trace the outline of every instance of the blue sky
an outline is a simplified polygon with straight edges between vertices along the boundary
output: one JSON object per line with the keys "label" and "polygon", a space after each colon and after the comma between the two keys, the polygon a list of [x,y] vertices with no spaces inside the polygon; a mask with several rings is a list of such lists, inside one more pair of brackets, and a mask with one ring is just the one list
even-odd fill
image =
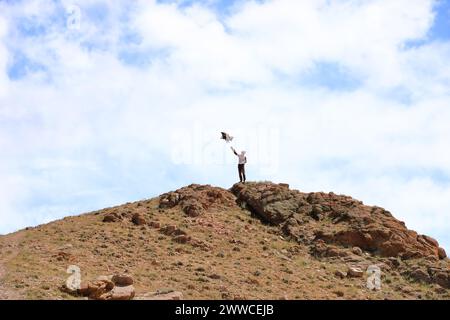
{"label": "blue sky", "polygon": [[235,158],[217,136],[219,131],[228,130],[236,136],[236,148],[248,150],[248,175],[251,180],[269,180],[285,182],[302,191],[329,191],[351,195],[369,204],[383,206],[414,230],[433,236],[450,250],[450,128],[450,1],[416,0],[306,1],[176,1],[29,0],[0,2],[0,171],[0,234],[67,216],[153,196],[192,183],[206,183],[229,188],[236,180]]}

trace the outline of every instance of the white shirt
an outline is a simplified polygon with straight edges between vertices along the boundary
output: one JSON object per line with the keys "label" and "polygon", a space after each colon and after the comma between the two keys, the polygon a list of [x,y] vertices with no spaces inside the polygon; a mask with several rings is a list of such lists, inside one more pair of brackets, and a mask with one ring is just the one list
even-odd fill
{"label": "white shirt", "polygon": [[245,154],[240,154],[238,155],[239,161],[238,163],[241,164],[245,164],[246,162],[246,158]]}

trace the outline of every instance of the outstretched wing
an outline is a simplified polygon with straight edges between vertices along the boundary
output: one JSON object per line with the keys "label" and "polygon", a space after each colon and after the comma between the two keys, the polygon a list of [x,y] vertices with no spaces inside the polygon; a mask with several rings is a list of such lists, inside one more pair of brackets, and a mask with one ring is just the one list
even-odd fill
{"label": "outstretched wing", "polygon": [[233,140],[233,137],[229,135],[229,134],[225,132],[221,132],[221,139],[224,139],[227,143]]}

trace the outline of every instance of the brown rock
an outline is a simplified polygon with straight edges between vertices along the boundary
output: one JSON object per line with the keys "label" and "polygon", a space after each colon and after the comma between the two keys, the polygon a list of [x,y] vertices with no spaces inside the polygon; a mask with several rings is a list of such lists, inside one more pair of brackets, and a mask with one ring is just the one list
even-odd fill
{"label": "brown rock", "polygon": [[303,198],[299,193],[280,185],[267,182],[268,183],[256,183],[236,184],[230,189],[238,199],[240,203],[245,202],[249,208],[253,212],[262,219],[272,224],[277,225],[282,223],[294,214],[296,213],[300,203]]}
{"label": "brown rock", "polygon": [[102,222],[115,222],[120,220],[120,217],[115,213],[107,213],[103,218]]}
{"label": "brown rock", "polygon": [[182,209],[188,216],[192,217],[196,217],[202,214],[204,210],[203,207],[200,202],[198,202],[192,199],[189,200],[185,202],[182,208]]}
{"label": "brown rock", "polygon": [[173,232],[173,234],[171,235],[176,236],[183,235],[187,235],[187,232],[178,228]]}
{"label": "brown rock", "polygon": [[361,248],[357,247],[353,247],[352,250],[353,253],[360,256],[361,255],[363,254],[363,250],[362,252]]}
{"label": "brown rock", "polygon": [[160,232],[166,235],[170,235],[169,236],[173,234],[178,228],[176,225],[167,225],[163,227],[160,230]]}
{"label": "brown rock", "polygon": [[173,239],[175,242],[184,244],[189,242],[192,239],[189,236],[185,235],[177,235],[179,236],[175,236]]}
{"label": "brown rock", "polygon": [[135,290],[133,285],[126,285],[128,286],[124,286],[114,287],[112,290],[109,294],[107,300],[130,300],[134,298],[135,294]]}
{"label": "brown rock", "polygon": [[435,255],[431,255],[426,257],[425,258],[426,261],[435,262],[439,261],[439,257],[433,256]]}
{"label": "brown rock", "polygon": [[342,290],[338,290],[333,292],[339,297],[343,297],[344,296],[344,292]]}
{"label": "brown rock", "polygon": [[158,229],[161,227],[161,223],[156,221],[150,221],[148,224],[150,227]]}
{"label": "brown rock", "polygon": [[70,253],[62,251],[61,251],[54,255],[58,261],[74,261],[75,259],[74,255],[73,255]]}
{"label": "brown rock", "polygon": [[180,199],[180,195],[176,192],[168,192],[170,193],[166,193],[160,196],[160,200],[159,207],[162,208],[171,208],[178,204],[178,203]]}
{"label": "brown rock", "polygon": [[346,273],[339,270],[336,270],[334,274],[336,277],[337,275],[337,277],[342,279],[346,277],[347,275]]}
{"label": "brown rock", "polygon": [[438,241],[431,237],[424,235],[421,236],[425,239],[426,243],[427,242],[433,246],[435,247],[439,247],[439,245]]}
{"label": "brown rock", "polygon": [[417,281],[426,283],[430,282],[430,277],[428,273],[425,270],[421,269],[416,269],[410,273],[411,278],[412,278]]}
{"label": "brown rock", "polygon": [[90,292],[89,289],[89,283],[86,281],[82,281],[80,285],[80,288],[78,289],[78,293],[83,296],[89,296]]}
{"label": "brown rock", "polygon": [[200,215],[205,211],[211,208],[219,209],[223,207],[237,207],[235,201],[234,197],[229,191],[207,185],[201,185],[193,184],[186,187],[184,187],[173,192],[166,193],[160,196],[160,208],[171,208],[177,205],[179,205],[184,212],[191,217],[195,217]]}
{"label": "brown rock", "polygon": [[444,272],[443,270],[443,272],[439,272],[434,275],[433,280],[436,283],[442,287],[448,289],[450,289],[450,272],[448,271]]}
{"label": "brown rock", "polygon": [[446,250],[445,252],[444,248],[440,247],[438,249],[438,255],[439,259],[444,259],[447,257]]}
{"label": "brown rock", "polygon": [[[100,300],[128,300],[134,298],[134,288],[132,285],[128,285],[132,280],[129,276],[123,275],[116,275],[114,276],[99,276],[96,280],[87,282],[82,282],[80,287],[78,293],[83,296],[88,297],[91,299]],[[115,282],[117,285],[116,287]]]}
{"label": "brown rock", "polygon": [[87,292],[90,299],[98,299],[102,300],[106,299],[106,298],[105,294],[112,290],[114,288],[114,284],[110,281],[99,280],[95,280],[88,283],[88,287],[86,291]]}
{"label": "brown rock", "polygon": [[146,224],[146,219],[142,216],[143,215],[139,213],[135,213],[132,218],[132,222],[136,225],[142,225]]}
{"label": "brown rock", "polygon": [[349,254],[346,250],[338,248],[334,246],[330,246],[325,244],[326,243],[321,240],[319,240],[315,242],[315,243],[311,248],[311,252],[314,256],[319,257],[347,257]]}
{"label": "brown rock", "polygon": [[133,279],[130,275],[124,274],[114,274],[116,275],[112,276],[112,282],[117,286],[128,286],[133,284],[134,283]]}
{"label": "brown rock", "polygon": [[319,221],[320,220],[323,218],[324,214],[322,206],[318,204],[316,204],[312,206],[311,217],[315,218],[314,219]]}
{"label": "brown rock", "polygon": [[444,288],[438,285],[438,287],[437,285],[434,289],[434,293],[435,292],[439,294],[443,294],[447,293],[447,290]]}
{"label": "brown rock", "polygon": [[389,263],[391,266],[396,268],[400,266],[400,262],[398,258],[394,257],[389,257],[388,259]]}
{"label": "brown rock", "polygon": [[350,266],[348,267],[347,276],[350,277],[362,277],[364,275],[364,271],[360,268],[358,267],[354,267]]}

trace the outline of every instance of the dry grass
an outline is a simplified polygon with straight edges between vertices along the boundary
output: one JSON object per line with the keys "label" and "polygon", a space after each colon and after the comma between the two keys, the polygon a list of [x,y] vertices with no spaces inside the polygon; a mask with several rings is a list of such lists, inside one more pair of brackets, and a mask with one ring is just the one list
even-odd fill
{"label": "dry grass", "polygon": [[[100,275],[106,275],[118,272],[126,272],[134,276],[137,295],[166,288],[182,291],[185,299],[231,299],[235,298],[260,299],[382,299],[439,298],[449,299],[449,295],[436,294],[435,287],[409,282],[401,276],[384,275],[382,290],[370,292],[365,286],[365,278],[341,279],[334,275],[336,270],[346,271],[346,264],[338,259],[319,260],[309,255],[307,247],[281,238],[277,228],[263,224],[245,210],[235,209],[231,211],[210,211],[197,218],[189,218],[177,208],[162,210],[158,209],[157,199],[125,204],[120,210],[142,213],[149,220],[158,221],[163,225],[176,225],[193,237],[208,245],[209,249],[175,243],[170,236],[163,235],[158,229],[133,225],[130,221],[109,223],[102,222],[103,213],[113,210],[112,208],[74,217],[70,217],[45,225],[0,238],[1,254],[5,273],[1,283],[4,288],[24,299],[76,299],[58,289],[67,279],[66,268],[71,264],[77,264],[81,269],[83,279],[93,279]],[[17,243],[10,243],[13,237]]]}

